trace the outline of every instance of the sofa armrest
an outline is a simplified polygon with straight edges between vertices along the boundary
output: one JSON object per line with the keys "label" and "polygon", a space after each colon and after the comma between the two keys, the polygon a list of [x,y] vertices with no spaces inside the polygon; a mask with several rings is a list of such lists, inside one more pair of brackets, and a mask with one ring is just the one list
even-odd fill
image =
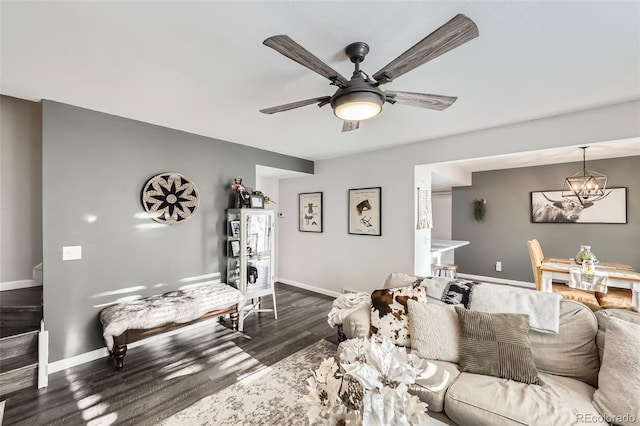
{"label": "sofa armrest", "polygon": [[365,338],[370,336],[370,328],[371,306],[365,306],[353,312],[343,319],[342,330],[347,339],[358,338]]}

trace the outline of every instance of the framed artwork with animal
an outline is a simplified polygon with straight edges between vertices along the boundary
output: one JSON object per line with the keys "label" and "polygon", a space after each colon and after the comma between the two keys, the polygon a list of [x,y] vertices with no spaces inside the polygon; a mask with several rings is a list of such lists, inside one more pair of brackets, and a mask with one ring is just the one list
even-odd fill
{"label": "framed artwork with animal", "polygon": [[373,187],[371,188],[366,188],[350,189],[348,196],[348,221],[348,230],[349,234],[381,236],[381,187]]}
{"label": "framed artwork with animal", "polygon": [[531,191],[531,223],[573,223],[610,224],[627,224],[627,187],[619,188],[607,188],[604,198],[592,202],[587,199],[581,203],[575,199],[568,197],[562,197],[562,191]]}
{"label": "framed artwork with animal", "polygon": [[323,192],[314,192],[310,193],[299,193],[299,232],[315,232],[319,233],[323,232]]}

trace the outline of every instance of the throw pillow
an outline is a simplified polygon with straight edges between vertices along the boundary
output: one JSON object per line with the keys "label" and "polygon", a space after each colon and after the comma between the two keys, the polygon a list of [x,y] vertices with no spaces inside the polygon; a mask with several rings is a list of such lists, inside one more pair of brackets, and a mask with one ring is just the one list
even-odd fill
{"label": "throw pillow", "polygon": [[388,289],[420,285],[425,277],[403,273],[404,272],[394,272],[389,275],[385,281],[383,289]]}
{"label": "throw pillow", "polygon": [[489,313],[467,310],[456,305],[455,309],[458,315],[461,328],[460,345],[460,364],[462,371],[505,378],[529,384],[541,384],[534,362],[528,335],[529,327],[529,318],[526,314]]}
{"label": "throw pillow", "polygon": [[410,339],[408,309],[407,303],[409,299],[427,303],[426,287],[403,287],[401,288],[396,288],[377,290],[373,291],[371,295],[371,334],[377,334],[387,338],[397,345],[410,347]]}
{"label": "throw pillow", "polygon": [[605,343],[603,358],[598,377],[599,385],[593,396],[594,405],[600,414],[609,422],[619,425],[637,425],[636,421],[640,420],[640,326],[617,318],[610,317],[607,321]]}
{"label": "throw pillow", "polygon": [[409,327],[411,338],[411,347],[417,350],[418,356],[425,359],[446,361],[455,363],[459,363],[460,327],[457,313],[452,305],[446,305],[426,304],[409,299],[408,303],[409,311]]}

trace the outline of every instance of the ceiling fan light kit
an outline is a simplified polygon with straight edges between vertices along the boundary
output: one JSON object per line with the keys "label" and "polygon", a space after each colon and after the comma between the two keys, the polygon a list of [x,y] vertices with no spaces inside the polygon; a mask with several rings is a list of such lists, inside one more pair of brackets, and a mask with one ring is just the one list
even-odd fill
{"label": "ceiling fan light kit", "polygon": [[385,101],[385,97],[382,91],[378,87],[374,87],[365,80],[359,72],[354,74],[347,87],[340,87],[332,97],[330,102],[336,116],[344,120],[355,121],[365,120],[373,117],[379,114],[382,110],[382,106]]}
{"label": "ceiling fan light kit", "polygon": [[447,108],[456,101],[456,97],[418,93],[394,91],[383,92],[379,86],[390,82],[402,75],[447,52],[477,37],[479,33],[476,24],[466,16],[459,14],[420,41],[370,77],[359,68],[369,51],[369,46],[363,42],[352,43],[345,48],[345,53],[356,66],[352,76],[348,81],[341,75],[286,35],[278,35],[267,38],[263,43],[285,56],[330,80],[331,84],[339,87],[334,95],[309,99],[260,110],[261,113],[271,114],[310,105],[315,103],[320,107],[330,103],[336,116],[344,121],[343,132],[359,129],[359,122],[379,115],[385,102],[392,104],[402,104],[441,111]]}

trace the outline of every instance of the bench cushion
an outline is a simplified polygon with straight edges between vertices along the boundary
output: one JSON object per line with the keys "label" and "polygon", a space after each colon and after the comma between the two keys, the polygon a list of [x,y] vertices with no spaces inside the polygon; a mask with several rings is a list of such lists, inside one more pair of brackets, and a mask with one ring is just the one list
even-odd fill
{"label": "bench cushion", "polygon": [[167,292],[162,295],[156,295],[126,303],[118,304],[107,307],[100,312],[100,318],[103,328],[103,336],[108,349],[112,351],[114,338],[131,329],[147,329],[170,323],[184,323],[192,321],[210,312],[230,307],[238,303],[238,311],[244,306],[245,299],[241,292],[234,288],[225,284],[218,283],[190,289]]}

